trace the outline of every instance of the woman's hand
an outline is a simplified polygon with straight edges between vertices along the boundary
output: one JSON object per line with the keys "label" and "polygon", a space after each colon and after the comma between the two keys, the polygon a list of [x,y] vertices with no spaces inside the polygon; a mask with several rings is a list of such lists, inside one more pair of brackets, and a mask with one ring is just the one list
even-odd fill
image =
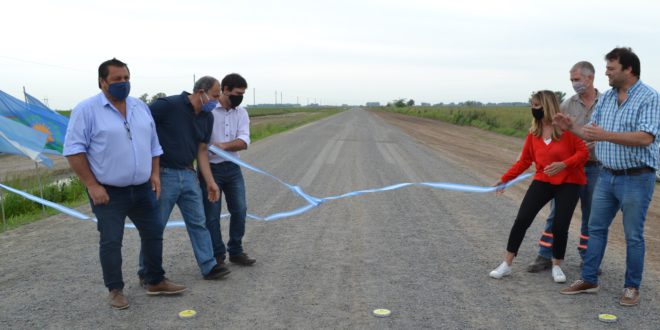
{"label": "woman's hand", "polygon": [[[505,187],[503,186],[496,189],[496,193],[499,194],[503,194],[505,190]],[[493,187],[497,187],[503,185],[504,183],[500,181],[499,181],[493,185]]]}
{"label": "woman's hand", "polygon": [[544,168],[544,173],[549,176],[553,176],[560,172],[564,169],[566,168],[566,164],[562,162],[554,162]]}

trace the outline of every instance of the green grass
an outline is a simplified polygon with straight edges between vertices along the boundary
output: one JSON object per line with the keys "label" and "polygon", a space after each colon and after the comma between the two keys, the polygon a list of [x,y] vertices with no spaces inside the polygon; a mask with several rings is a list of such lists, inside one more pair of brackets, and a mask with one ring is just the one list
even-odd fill
{"label": "green grass", "polygon": [[[44,184],[43,193],[43,198],[52,202],[68,206],[78,206],[87,200],[86,190],[84,186],[77,177],[72,177],[66,182],[55,182],[55,178],[50,173],[43,175],[42,180]],[[19,195],[4,191],[2,193],[4,214],[7,222],[6,226],[8,230],[24,224],[43,218],[43,210],[41,204],[26,199]],[[39,191],[37,177],[30,177],[26,178],[13,178],[2,184],[24,191],[35,196],[41,196]],[[45,214],[50,215],[57,214],[58,211],[45,206]],[[5,231],[5,223],[0,226],[0,232]]]}
{"label": "green grass", "polygon": [[519,137],[526,137],[531,123],[531,116],[527,107],[454,107],[444,106],[442,107],[405,107],[401,108],[391,107],[373,107],[368,109],[378,111],[386,111],[439,120],[450,123],[463,126],[471,126],[505,135]]}
{"label": "green grass", "polygon": [[288,114],[295,113],[313,113],[322,112],[330,110],[337,109],[332,107],[301,107],[279,108],[254,108],[248,107],[247,109],[248,113],[251,118],[263,116],[278,115]]}
{"label": "green grass", "polygon": [[272,135],[286,131],[303,125],[338,113],[344,111],[344,109],[338,108],[326,108],[322,110],[316,110],[312,112],[308,112],[301,116],[292,117],[288,118],[284,117],[280,120],[273,122],[266,123],[262,125],[257,124],[251,127],[251,140],[254,142],[263,139]]}

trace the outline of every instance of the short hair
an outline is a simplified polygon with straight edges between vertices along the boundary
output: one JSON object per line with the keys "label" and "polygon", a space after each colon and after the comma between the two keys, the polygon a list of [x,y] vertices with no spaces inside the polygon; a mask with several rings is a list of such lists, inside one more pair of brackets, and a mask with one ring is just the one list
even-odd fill
{"label": "short hair", "polygon": [[641,70],[640,66],[640,61],[637,55],[633,52],[631,48],[627,47],[617,47],[605,55],[605,59],[609,61],[612,60],[617,60],[622,65],[622,69],[632,68],[632,74],[638,78],[640,77]]}
{"label": "short hair", "polygon": [[205,92],[207,92],[217,83],[219,83],[217,79],[213,77],[209,76],[203,76],[195,82],[193,89],[193,93],[194,93],[201,90]]}
{"label": "short hair", "polygon": [[570,72],[578,71],[579,70],[582,75],[585,76],[595,75],[595,71],[594,67],[590,62],[586,61],[579,61],[581,62],[577,62],[571,69]]}
{"label": "short hair", "polygon": [[[100,79],[104,79],[104,80],[108,77],[109,73],[109,66],[121,67],[125,67],[129,73],[130,75],[130,71],[128,68],[127,64],[115,58],[106,61],[101,64],[98,69],[98,78]],[[99,84],[99,88],[101,88],[100,81]]]}
{"label": "short hair", "polygon": [[221,89],[223,92],[225,87],[228,87],[230,91],[234,89],[235,88],[245,88],[249,87],[245,79],[240,75],[236,73],[232,73],[227,75],[222,79],[221,85]]}

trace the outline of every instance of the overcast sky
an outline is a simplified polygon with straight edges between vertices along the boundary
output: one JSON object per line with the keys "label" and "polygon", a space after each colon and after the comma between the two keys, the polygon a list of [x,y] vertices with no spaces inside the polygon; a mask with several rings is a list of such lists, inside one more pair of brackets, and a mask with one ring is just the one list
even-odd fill
{"label": "overcast sky", "polygon": [[39,99],[47,98],[50,106],[57,109],[70,109],[79,101],[98,92],[96,81],[98,64],[114,56],[127,63],[131,71],[132,96],[161,92],[173,94],[191,90],[194,76],[211,75],[221,79],[227,73],[238,72],[248,80],[247,104],[258,103],[275,103],[275,92],[282,92],[284,103],[322,102],[326,104],[363,104],[369,101],[387,102],[397,98],[413,98],[417,103],[458,102],[468,100],[487,102],[526,101],[531,91],[542,89],[560,90],[572,94],[567,71],[578,60],[590,60],[596,67],[596,87],[607,90],[603,56],[615,46],[631,46],[641,59],[641,79],[660,90],[660,5],[653,1],[476,1],[378,0],[300,1],[288,0],[270,1],[168,0],[154,1],[96,0],[22,1],[13,0],[3,4],[0,26],[3,39],[0,48],[0,90],[21,98],[22,87]]}

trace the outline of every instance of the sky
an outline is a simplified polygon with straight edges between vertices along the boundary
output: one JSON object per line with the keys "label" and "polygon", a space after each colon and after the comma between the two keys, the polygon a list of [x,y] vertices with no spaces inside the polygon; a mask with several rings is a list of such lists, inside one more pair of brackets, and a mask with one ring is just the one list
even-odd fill
{"label": "sky", "polygon": [[80,101],[97,93],[97,70],[100,63],[114,57],[127,63],[131,72],[131,95],[175,94],[192,90],[194,79],[208,74],[219,79],[235,71],[248,80],[245,104],[278,102],[327,105],[385,103],[400,98],[432,103],[474,100],[482,102],[525,102],[533,90],[548,89],[573,94],[568,71],[574,63],[585,59],[596,66],[596,86],[601,92],[609,88],[604,72],[604,55],[616,46],[632,47],[641,60],[641,80],[660,90],[660,2],[635,0],[623,1],[514,1],[366,0],[306,1],[142,0],[98,1],[94,0],[12,1],[3,3],[0,25],[3,40],[0,46],[0,89],[21,99],[23,86],[32,95],[47,102],[53,109],[70,110]]}

